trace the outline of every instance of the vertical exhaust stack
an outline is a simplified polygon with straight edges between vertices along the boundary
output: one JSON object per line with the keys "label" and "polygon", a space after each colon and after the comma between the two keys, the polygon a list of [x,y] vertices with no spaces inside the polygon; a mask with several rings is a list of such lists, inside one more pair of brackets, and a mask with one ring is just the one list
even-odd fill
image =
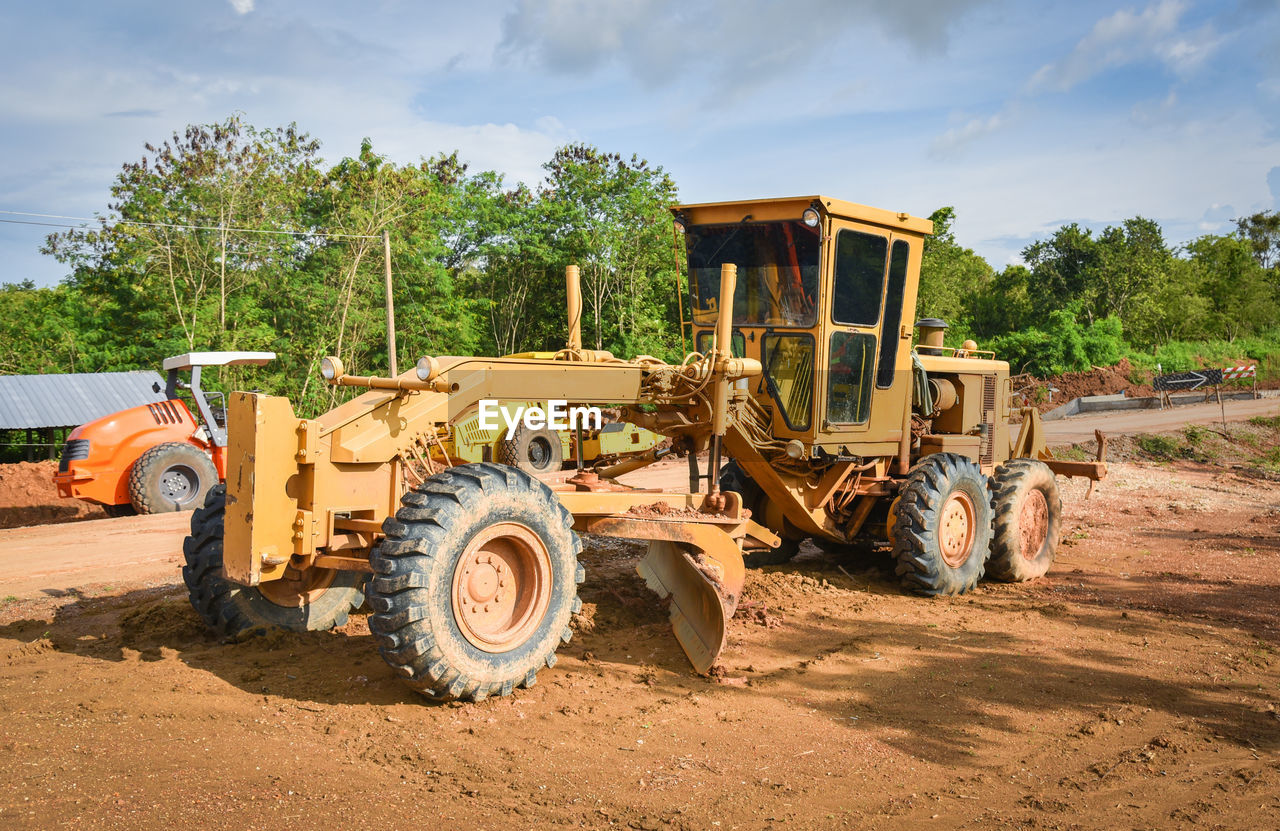
{"label": "vertical exhaust stack", "polygon": [[949,327],[943,320],[935,318],[924,318],[915,323],[919,333],[919,345],[933,349],[943,349],[945,332]]}
{"label": "vertical exhaust stack", "polygon": [[736,264],[724,263],[721,270],[719,302],[713,362],[716,378],[713,389],[712,410],[712,428],[708,472],[708,506],[717,510],[724,508],[724,500],[720,493],[719,480],[722,438],[727,432],[729,391],[731,383],[728,377],[728,365],[732,357],[731,343],[733,316],[733,300],[736,287]]}
{"label": "vertical exhaust stack", "polygon": [[578,265],[568,265],[565,273],[567,289],[568,319],[569,328],[567,345],[568,349],[577,352],[582,350],[581,318],[582,314],[582,298],[580,284],[580,273]]}

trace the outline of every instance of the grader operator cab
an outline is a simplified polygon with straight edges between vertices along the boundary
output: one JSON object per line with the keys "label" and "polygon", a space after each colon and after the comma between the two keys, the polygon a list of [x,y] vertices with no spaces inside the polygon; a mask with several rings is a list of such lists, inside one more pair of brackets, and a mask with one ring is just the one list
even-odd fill
{"label": "grader operator cab", "polygon": [[[745,583],[744,560],[785,560],[804,537],[837,546],[865,539],[888,540],[904,586],[923,594],[956,594],[973,588],[985,573],[1006,580],[1030,579],[1047,571],[1058,543],[1060,504],[1054,473],[1100,478],[1105,464],[1050,459],[1033,409],[1013,426],[1007,364],[967,343],[960,350],[943,347],[940,326],[921,321],[921,343],[912,349],[912,323],[927,220],[822,197],[679,206],[672,213],[686,240],[696,350],[676,365],[646,356],[627,360],[581,346],[578,269],[567,268],[569,335],[566,349],[545,356],[422,358],[414,370],[394,378],[347,376],[338,358],[325,359],[322,372],[329,383],[368,388],[367,392],[316,419],[298,419],[286,398],[236,392],[229,407],[228,489],[214,491],[193,518],[184,571],[193,606],[224,637],[259,628],[324,629],[341,623],[368,593],[370,624],[384,659],[415,689],[431,697],[476,700],[531,685],[571,635],[570,618],[580,607],[579,532],[650,541],[638,572],[669,605],[676,636],[698,673],[711,670]],[[622,418],[666,436],[689,461],[689,490],[663,493],[621,485],[615,478],[658,458],[657,450],[555,481],[539,481],[510,466],[454,460],[443,446],[452,425],[486,401],[547,399],[622,407]]]}

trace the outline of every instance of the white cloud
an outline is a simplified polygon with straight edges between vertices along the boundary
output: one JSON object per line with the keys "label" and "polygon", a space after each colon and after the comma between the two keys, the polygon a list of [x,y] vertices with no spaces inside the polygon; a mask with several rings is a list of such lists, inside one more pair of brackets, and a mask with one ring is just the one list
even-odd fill
{"label": "white cloud", "polygon": [[999,112],[988,117],[977,117],[969,119],[964,123],[947,131],[933,140],[930,146],[931,153],[935,156],[947,156],[962,148],[966,144],[996,131],[1006,123],[1006,116],[1004,112]]}
{"label": "white cloud", "polygon": [[255,7],[255,0],[229,0],[230,4],[237,14],[241,15],[245,15],[253,11]]}
{"label": "white cloud", "polygon": [[1061,60],[1044,66],[1034,74],[1029,84],[1030,91],[1052,90],[1064,92],[1109,69],[1149,60],[1159,61],[1178,75],[1192,74],[1224,41],[1208,24],[1188,32],[1179,32],[1179,24],[1186,9],[1184,0],[1159,0],[1140,12],[1121,10],[1097,22],[1089,33],[1079,41],[1071,53]]}

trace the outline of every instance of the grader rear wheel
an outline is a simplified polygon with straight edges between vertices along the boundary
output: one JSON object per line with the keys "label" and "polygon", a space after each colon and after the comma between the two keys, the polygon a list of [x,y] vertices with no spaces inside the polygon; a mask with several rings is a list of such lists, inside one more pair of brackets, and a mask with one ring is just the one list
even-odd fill
{"label": "grader rear wheel", "polygon": [[192,606],[206,624],[223,638],[239,639],[274,627],[293,631],[326,630],[347,623],[350,610],[363,602],[364,574],[324,569],[287,572],[284,579],[266,582],[256,587],[247,587],[225,580],[222,575],[225,486],[219,485],[210,490],[204,505],[193,513],[190,535],[184,541],[185,564],[182,571]]}
{"label": "grader rear wheel", "polygon": [[585,574],[576,559],[582,545],[572,529],[572,517],[550,489],[524,472],[508,466],[484,463],[457,466],[434,476],[404,496],[396,516],[384,522],[385,537],[370,557],[375,576],[370,585],[370,628],[378,640],[380,654],[416,690],[434,699],[478,700],[534,685],[539,668],[554,666],[558,645],[571,639],[570,617],[582,607],[576,591]]}
{"label": "grader rear wheel", "polygon": [[995,517],[992,553],[988,568],[989,575],[996,579],[1011,582],[1019,582],[1043,576],[1052,565],[1059,540],[1061,521],[1061,499],[1053,472],[1042,462],[1029,459],[1013,459],[996,469],[992,483],[992,505]]}
{"label": "grader rear wheel", "polygon": [[975,587],[983,575],[992,539],[992,510],[989,500],[987,479],[973,461],[957,454],[940,453],[927,456],[919,462],[906,479],[891,510],[893,552],[897,562],[896,571],[904,587],[917,593],[928,595],[961,594]]}
{"label": "grader rear wheel", "polygon": [[510,440],[504,439],[498,443],[494,460],[500,463],[512,466],[532,475],[559,471],[563,465],[563,449],[559,435],[549,429],[532,430],[522,424]]}

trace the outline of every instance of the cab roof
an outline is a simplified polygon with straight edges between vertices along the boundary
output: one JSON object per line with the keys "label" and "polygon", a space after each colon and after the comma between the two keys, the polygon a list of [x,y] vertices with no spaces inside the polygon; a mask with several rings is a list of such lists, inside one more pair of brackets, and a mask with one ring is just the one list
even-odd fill
{"label": "cab roof", "polygon": [[818,203],[825,212],[837,217],[873,223],[893,230],[903,230],[921,235],[933,233],[933,224],[930,220],[913,216],[904,212],[895,212],[819,195],[684,204],[670,207],[672,213],[685,213],[693,224],[714,224],[738,222],[749,216],[756,221],[771,221],[800,218],[805,208]]}

